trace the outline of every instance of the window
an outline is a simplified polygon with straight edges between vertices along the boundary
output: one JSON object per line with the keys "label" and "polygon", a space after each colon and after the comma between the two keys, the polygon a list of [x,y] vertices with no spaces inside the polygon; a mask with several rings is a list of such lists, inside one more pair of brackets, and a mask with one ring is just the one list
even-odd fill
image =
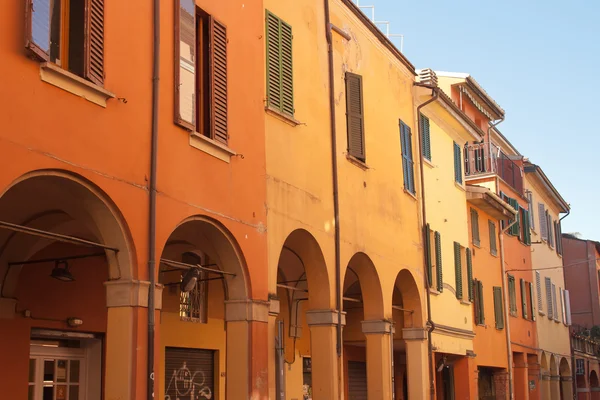
{"label": "window", "polygon": [[412,154],[412,139],[411,129],[404,122],[400,121],[401,146],[402,154],[403,170],[404,186],[407,191],[413,194],[417,192],[415,190],[414,175],[414,166]]}
{"label": "window", "polygon": [[545,280],[546,297],[547,309],[548,310],[547,314],[549,319],[551,320],[553,319],[554,311],[553,300],[552,289],[553,285],[551,279],[552,278],[546,277]]}
{"label": "window", "polygon": [[483,287],[482,282],[478,280],[473,280],[472,285],[474,288],[474,311],[475,323],[478,325],[485,325],[485,319],[484,300]]}
{"label": "window", "polygon": [[557,323],[559,321],[558,314],[557,298],[556,291],[556,287],[554,283],[552,285],[552,295],[553,315],[554,319]]}
{"label": "window", "polygon": [[543,315],[543,300],[541,286],[541,278],[540,273],[541,272],[537,271],[535,273],[536,285],[537,297],[538,309],[541,315],[542,313]]}
{"label": "window", "polygon": [[548,209],[547,211],[546,209],[546,216],[548,232],[547,234],[548,240],[548,245],[552,248],[554,248],[554,240],[553,225],[553,221],[551,216]]}
{"label": "window", "polygon": [[441,239],[441,235],[437,230],[434,235],[436,255],[436,266],[435,264],[436,272],[436,283],[437,287],[436,288],[438,292],[443,292],[443,281],[442,260]]}
{"label": "window", "polygon": [[533,285],[531,282],[527,282],[528,300],[529,312],[530,318],[532,321],[536,321],[536,314],[534,298],[534,290]]}
{"label": "window", "polygon": [[291,26],[270,12],[266,10],[266,37],[267,101],[267,106],[271,109],[292,117],[294,113],[293,75],[292,30]]}
{"label": "window", "polygon": [[504,329],[503,303],[502,292],[502,287],[493,287],[494,303],[495,325],[496,329]]}
{"label": "window", "polygon": [[563,293],[564,297],[565,311],[565,320],[566,325],[570,326],[572,323],[571,313],[570,302],[570,297],[569,290],[564,290]]}
{"label": "window", "polygon": [[363,93],[362,76],[347,72],[345,73],[346,90],[346,105],[347,127],[348,154],[364,162],[366,157],[365,152],[364,118],[363,99]]}
{"label": "window", "polygon": [[527,283],[522,279],[520,279],[521,298],[522,302],[522,315],[524,319],[528,319],[528,308],[526,291]]}
{"label": "window", "polygon": [[563,289],[559,287],[559,298],[560,302],[561,318],[561,322],[566,325],[566,313],[564,301],[564,293]]}
{"label": "window", "polygon": [[479,246],[480,246],[480,237],[479,230],[478,217],[478,213],[475,209],[471,208],[470,212],[471,216],[471,220],[472,240],[474,245]]}
{"label": "window", "polygon": [[472,262],[472,253],[470,248],[466,248],[466,259],[467,271],[468,293],[468,297],[469,301],[473,301],[474,297],[473,277]]}
{"label": "window", "polygon": [[488,220],[489,233],[490,245],[490,253],[495,256],[497,255],[496,228],[496,227],[495,223],[490,220]]}
{"label": "window", "polygon": [[531,243],[530,221],[529,212],[524,208],[519,206],[519,219],[520,223],[519,232],[519,240],[526,245],[530,245]]}
{"label": "window", "polygon": [[[508,231],[509,234],[513,236],[519,236],[521,231],[521,218],[520,207],[517,199],[509,198],[508,199],[508,203],[517,211],[516,218],[516,223],[514,223]],[[510,220],[509,223],[513,223],[513,220]]]}
{"label": "window", "polygon": [[425,241],[426,239],[425,247],[426,254],[427,272],[428,287],[433,287],[433,265],[431,247],[431,233],[430,224],[426,224],[425,229]]}
{"label": "window", "polygon": [[459,144],[458,145],[455,141],[453,145],[454,147],[454,164],[455,182],[461,184],[463,183],[462,170],[461,150]]}
{"label": "window", "polygon": [[510,313],[513,317],[517,315],[516,294],[515,280],[514,276],[510,275],[508,275],[508,279],[509,301],[509,305]]}
{"label": "window", "polygon": [[72,73],[88,80],[98,85],[102,85],[104,80],[104,0],[75,1],[63,0],[30,0],[25,2],[26,6],[27,25],[26,30],[26,46],[39,60],[51,62]]}
{"label": "window", "polygon": [[[180,292],[180,320],[189,321],[203,323],[207,323],[208,290],[207,271],[200,271],[200,275],[194,288],[189,292]],[[197,255],[193,253],[184,253],[182,257],[182,262],[187,264],[198,265],[202,265],[202,259]]]}
{"label": "window", "polygon": [[456,295],[457,299],[463,299],[463,285],[462,262],[462,255],[461,246],[458,242],[454,242],[454,257],[455,273]]}
{"label": "window", "polygon": [[[576,359],[576,375],[585,375],[585,360],[583,359]],[[579,342],[578,344],[579,345],[575,346],[574,346],[576,350],[580,350],[581,352],[581,347],[582,347]],[[574,340],[578,342],[580,341],[577,339]]]}
{"label": "window", "polygon": [[420,119],[422,138],[422,153],[424,158],[431,161],[431,152],[430,129],[430,123],[429,119],[422,114],[420,114]]}
{"label": "window", "polygon": [[529,214],[529,221],[531,229],[535,230],[535,222],[533,206],[533,195],[531,191],[527,191],[528,208]]}
{"label": "window", "polygon": [[177,8],[175,42],[175,123],[193,132],[197,132],[206,137],[224,144],[228,143],[228,99],[227,76],[227,31],[225,25],[206,13],[195,7],[193,0],[178,0],[180,4]]}
{"label": "window", "polygon": [[562,247],[562,232],[560,220],[554,222],[555,235],[556,243],[556,251],[558,255],[562,255],[563,250]]}
{"label": "window", "polygon": [[543,240],[548,240],[548,233],[547,216],[545,208],[545,205],[542,203],[538,203],[538,211],[539,219],[540,231],[542,239]]}

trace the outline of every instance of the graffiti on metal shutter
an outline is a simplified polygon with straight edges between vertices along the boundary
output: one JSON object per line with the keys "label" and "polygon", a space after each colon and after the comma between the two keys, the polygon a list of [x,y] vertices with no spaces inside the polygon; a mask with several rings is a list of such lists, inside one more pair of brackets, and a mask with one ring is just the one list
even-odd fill
{"label": "graffiti on metal shutter", "polygon": [[212,399],[214,390],[214,351],[210,350],[196,349],[167,348],[165,358],[165,380],[166,384],[165,395],[165,400],[193,400]]}

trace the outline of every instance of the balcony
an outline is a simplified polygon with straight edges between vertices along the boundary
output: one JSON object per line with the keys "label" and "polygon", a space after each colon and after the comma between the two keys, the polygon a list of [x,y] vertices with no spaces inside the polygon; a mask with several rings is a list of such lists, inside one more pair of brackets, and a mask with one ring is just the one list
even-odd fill
{"label": "balcony", "polygon": [[465,173],[466,179],[479,177],[480,176],[493,174],[497,175],[517,192],[523,195],[523,172],[521,167],[512,160],[495,144],[488,142],[472,144],[465,145],[464,152]]}

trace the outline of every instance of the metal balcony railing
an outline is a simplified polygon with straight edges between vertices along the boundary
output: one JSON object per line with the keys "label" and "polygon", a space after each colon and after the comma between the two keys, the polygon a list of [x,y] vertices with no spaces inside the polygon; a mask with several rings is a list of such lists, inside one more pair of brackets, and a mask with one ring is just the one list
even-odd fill
{"label": "metal balcony railing", "polygon": [[464,147],[465,177],[474,177],[487,174],[496,174],[504,180],[509,185],[519,193],[523,194],[523,173],[521,168],[505,154],[501,150],[497,145],[488,142],[469,144]]}

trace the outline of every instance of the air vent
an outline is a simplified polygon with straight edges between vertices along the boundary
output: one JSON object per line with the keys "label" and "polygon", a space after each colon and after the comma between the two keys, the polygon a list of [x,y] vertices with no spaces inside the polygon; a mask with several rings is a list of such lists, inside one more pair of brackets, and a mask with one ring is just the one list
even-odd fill
{"label": "air vent", "polygon": [[418,79],[420,83],[429,86],[433,87],[437,87],[438,85],[438,81],[437,76],[433,70],[429,69],[423,69],[418,71]]}

